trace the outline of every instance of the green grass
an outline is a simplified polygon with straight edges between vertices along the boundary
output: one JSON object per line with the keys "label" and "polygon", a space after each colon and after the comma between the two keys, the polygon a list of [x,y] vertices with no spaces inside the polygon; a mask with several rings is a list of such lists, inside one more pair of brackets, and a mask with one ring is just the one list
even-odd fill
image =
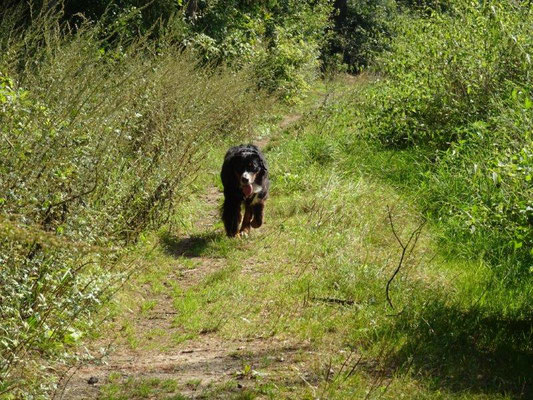
{"label": "green grass", "polygon": [[[412,192],[409,185],[420,181],[414,160],[421,155],[406,150],[395,152],[356,140],[341,112],[329,114],[322,107],[307,113],[287,130],[271,129],[271,140],[265,151],[270,167],[272,187],[264,226],[243,240],[226,239],[221,223],[211,214],[218,205],[203,201],[207,187],[219,186],[217,173],[223,150],[213,150],[210,171],[199,183],[197,196],[176,214],[172,229],[159,233],[160,245],[136,282],[150,285],[146,297],[164,292],[171,297],[175,316],[172,321],[173,331],[153,338],[162,352],[206,337],[224,341],[261,340],[270,343],[288,341],[299,349],[286,362],[292,367],[279,369],[274,358],[260,356],[258,352],[233,354],[242,360],[242,371],[236,375],[246,384],[239,390],[233,381],[208,387],[199,385],[200,398],[340,399],[353,398],[384,399],[501,399],[524,398],[531,392],[532,360],[532,327],[527,315],[506,314],[512,294],[496,282],[492,269],[481,259],[453,258],[442,244],[438,222],[427,222],[418,241],[391,286],[390,297],[395,309],[389,308],[384,289],[398,263],[401,249],[391,229],[388,208],[397,234],[404,242],[423,219],[416,187]],[[168,279],[195,271],[204,271],[187,286]],[[146,346],[146,333],[140,327],[136,334],[135,346]],[[273,346],[266,354],[287,357]],[[141,311],[153,304],[147,299],[139,305]]]}
{"label": "green grass", "polygon": [[100,389],[99,400],[119,400],[142,399],[159,398],[167,400],[184,400],[187,398],[179,393],[178,386],[175,380],[169,379],[150,378],[146,379],[137,379],[131,378],[123,379],[118,375],[111,375],[107,383]]}

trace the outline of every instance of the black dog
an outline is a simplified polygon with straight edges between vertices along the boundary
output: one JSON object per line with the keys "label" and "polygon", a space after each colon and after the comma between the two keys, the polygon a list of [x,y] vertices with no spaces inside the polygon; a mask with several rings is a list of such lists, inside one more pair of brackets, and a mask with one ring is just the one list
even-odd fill
{"label": "black dog", "polygon": [[[224,202],[222,210],[222,217],[226,232],[229,237],[234,237],[240,234],[248,234],[251,227],[258,228],[262,225],[264,214],[264,205],[268,195],[269,184],[266,160],[256,145],[249,144],[230,148],[225,155],[221,173],[221,177],[224,188]],[[241,207],[244,203],[245,212],[241,222]]]}

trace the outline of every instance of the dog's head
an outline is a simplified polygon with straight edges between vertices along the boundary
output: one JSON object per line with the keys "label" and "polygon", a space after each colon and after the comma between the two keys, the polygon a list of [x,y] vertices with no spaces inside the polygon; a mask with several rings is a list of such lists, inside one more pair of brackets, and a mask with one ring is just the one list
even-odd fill
{"label": "dog's head", "polygon": [[261,189],[262,181],[267,171],[264,161],[258,152],[253,149],[246,149],[237,156],[234,166],[234,172],[239,183],[239,185],[245,197],[249,197],[254,193],[258,193]]}

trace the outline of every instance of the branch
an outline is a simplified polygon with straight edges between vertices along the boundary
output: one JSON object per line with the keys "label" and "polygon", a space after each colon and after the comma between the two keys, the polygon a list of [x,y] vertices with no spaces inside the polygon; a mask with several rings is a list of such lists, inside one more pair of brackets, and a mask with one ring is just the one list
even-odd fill
{"label": "branch", "polygon": [[419,225],[411,234],[405,246],[402,241],[398,235],[395,229],[392,217],[391,210],[387,205],[388,217],[393,234],[402,249],[400,259],[396,268],[393,274],[387,283],[386,288],[386,298],[388,303],[393,310],[394,308],[389,293],[391,283],[399,272],[403,264],[404,259],[407,252],[410,246],[409,255],[410,255],[415,247],[423,227],[427,221],[424,219]]}
{"label": "branch", "polygon": [[95,181],[93,187],[81,193],[72,196],[68,198],[52,204],[48,207],[49,210],[60,205],[67,203],[87,195],[91,193],[96,190],[98,183],[98,172],[96,172],[96,176]]}
{"label": "branch", "polygon": [[328,303],[340,304],[345,305],[351,305],[355,304],[355,301],[351,300],[334,298],[324,297],[311,297],[310,299],[314,301],[320,301]]}

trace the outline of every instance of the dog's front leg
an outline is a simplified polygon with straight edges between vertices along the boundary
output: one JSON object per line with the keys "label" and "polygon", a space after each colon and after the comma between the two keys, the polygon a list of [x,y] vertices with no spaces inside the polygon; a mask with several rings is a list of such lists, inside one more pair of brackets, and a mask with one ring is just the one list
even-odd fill
{"label": "dog's front leg", "polygon": [[253,206],[253,218],[251,222],[251,226],[254,228],[258,228],[263,224],[264,214],[264,200]]}
{"label": "dog's front leg", "polygon": [[238,233],[239,229],[239,225],[241,221],[241,209],[240,202],[234,199],[230,199],[226,198],[224,202],[223,209],[223,213],[222,217],[224,224],[227,236],[231,237],[235,237]]}
{"label": "dog's front leg", "polygon": [[243,234],[247,235],[249,233],[252,217],[252,208],[250,205],[246,205],[243,219],[240,231],[241,234]]}

